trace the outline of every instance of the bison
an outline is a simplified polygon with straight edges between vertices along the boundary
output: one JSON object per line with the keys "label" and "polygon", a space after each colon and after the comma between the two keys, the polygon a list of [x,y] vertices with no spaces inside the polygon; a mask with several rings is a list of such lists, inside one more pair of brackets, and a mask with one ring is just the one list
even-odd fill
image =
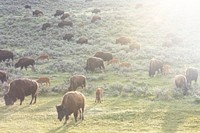
{"label": "bison", "polygon": [[[17,100],[18,98],[20,101],[20,105],[22,105],[23,100],[24,102],[25,97],[31,95],[32,97],[30,104],[32,104],[32,101],[34,105],[35,102],[36,104],[37,95],[38,85],[36,81],[28,79],[15,79],[17,80],[13,80],[10,84],[10,88],[8,92],[4,97],[5,103],[7,105],[13,105]],[[34,103],[33,101],[34,100]]]}
{"label": "bison", "polygon": [[149,71],[149,75],[150,77],[154,76],[157,71],[158,73],[161,72],[162,74],[163,63],[159,60],[154,58],[150,60]]}
{"label": "bison", "polygon": [[186,95],[188,90],[187,84],[187,80],[185,76],[181,74],[177,75],[175,77],[175,84],[177,88],[182,88],[183,90],[183,94]]}
{"label": "bison", "polygon": [[44,83],[47,85],[47,83],[50,87],[50,79],[47,77],[41,77],[35,81],[37,82],[37,83],[41,85]]}
{"label": "bison", "polygon": [[21,57],[15,65],[15,68],[17,68],[21,67],[21,71],[22,70],[24,66],[27,71],[27,68],[30,64],[32,67],[33,68],[34,68],[35,62],[35,60],[31,58],[23,57],[22,59]]}
{"label": "bison", "polygon": [[61,18],[63,21],[66,17],[67,18],[71,15],[68,13],[64,13]]}
{"label": "bison", "polygon": [[120,44],[119,43],[122,45],[125,45],[132,42],[131,41],[129,38],[125,37],[121,37],[117,39],[116,40],[116,44]]}
{"label": "bison", "polygon": [[139,50],[140,50],[140,44],[136,43],[132,43],[134,44],[129,45],[129,49],[134,50],[134,49]]}
{"label": "bison", "polygon": [[47,28],[51,27],[51,24],[49,23],[44,23],[42,26],[42,30],[46,30]]}
{"label": "bison", "polygon": [[92,12],[93,13],[97,14],[101,12],[101,10],[99,9],[93,9]]}
{"label": "bison", "polygon": [[71,77],[69,81],[70,83],[70,85],[68,89],[69,91],[73,91],[71,90],[75,91],[79,86],[83,88],[84,87],[86,87],[86,77],[83,75],[75,75]]}
{"label": "bison", "polygon": [[35,10],[34,12],[33,10],[33,16],[37,16],[35,17],[39,16],[42,16],[43,14],[43,12],[39,10]]}
{"label": "bison", "polygon": [[115,58],[111,59],[113,60],[108,61],[108,65],[111,64],[118,64],[120,62],[119,59]]}
{"label": "bison", "polygon": [[105,61],[109,61],[113,59],[113,57],[111,53],[103,52],[96,52],[96,55],[95,53],[94,57],[98,57],[104,60]]}
{"label": "bison", "polygon": [[101,70],[101,68],[105,69],[103,59],[96,57],[91,57],[87,59],[87,61],[85,69],[87,72],[89,70],[93,72],[95,69],[96,68],[100,68]]}
{"label": "bison", "polygon": [[7,61],[5,60],[9,61],[11,58],[12,62],[14,59],[14,55],[11,51],[0,49],[0,62],[3,61]]}
{"label": "bison", "polygon": [[96,97],[95,102],[101,103],[101,102],[103,95],[103,88],[97,88],[96,91]]}
{"label": "bison", "polygon": [[31,7],[32,6],[28,5],[23,6],[26,8],[24,9],[31,9]]}
{"label": "bison", "polygon": [[46,60],[44,59],[49,60],[49,55],[47,54],[43,54],[41,55],[36,59],[39,60]]}
{"label": "bison", "polygon": [[101,20],[101,17],[99,16],[93,16],[91,20],[92,23],[96,22],[97,20]]}
{"label": "bison", "polygon": [[168,64],[163,64],[162,70],[162,74],[165,75],[169,74],[171,66]]}
{"label": "bison", "polygon": [[6,72],[0,70],[0,79],[2,83],[6,82],[8,80],[8,76],[7,76]]}
{"label": "bison", "polygon": [[123,62],[119,64],[120,67],[129,68],[131,67],[131,64],[127,62]]}
{"label": "bison", "polygon": [[68,92],[63,96],[61,105],[56,106],[57,112],[58,114],[58,118],[61,122],[63,118],[65,115],[65,120],[64,124],[66,124],[68,119],[69,119],[69,116],[73,113],[75,121],[76,122],[77,122],[78,112],[80,113],[80,119],[84,120],[84,115],[85,101],[85,97],[81,92],[75,91],[72,91]]}
{"label": "bison", "polygon": [[70,21],[60,21],[62,22],[58,23],[58,27],[64,28],[62,27],[67,26],[73,27],[73,23]]}
{"label": "bison", "polygon": [[56,13],[54,14],[55,18],[57,16],[59,16],[65,13],[64,12],[63,10],[56,10]]}
{"label": "bison", "polygon": [[88,43],[88,39],[84,37],[82,37],[80,38],[76,41],[79,45],[80,44]]}
{"label": "bison", "polygon": [[186,72],[185,76],[186,75],[187,82],[189,86],[191,86],[191,82],[194,80],[196,82],[197,82],[198,76],[198,70],[195,68],[189,67],[191,68],[187,68]]}
{"label": "bison", "polygon": [[68,40],[69,41],[75,36],[73,34],[69,33],[67,34],[65,34],[64,38],[63,36],[63,40]]}

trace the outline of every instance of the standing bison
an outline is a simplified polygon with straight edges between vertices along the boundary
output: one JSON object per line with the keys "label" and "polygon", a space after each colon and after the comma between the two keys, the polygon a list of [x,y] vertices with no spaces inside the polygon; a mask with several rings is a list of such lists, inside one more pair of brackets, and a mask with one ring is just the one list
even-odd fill
{"label": "standing bison", "polygon": [[11,58],[12,62],[14,59],[14,55],[11,51],[5,50],[0,49],[0,62],[3,61],[7,61],[5,60],[9,61]]}
{"label": "standing bison", "polygon": [[83,88],[84,87],[86,87],[86,77],[83,75],[75,75],[71,77],[69,81],[70,83],[70,85],[68,89],[69,91],[73,91],[71,90],[75,91],[79,86]]}
{"label": "standing bison", "polygon": [[75,36],[71,33],[67,33],[69,34],[65,34],[65,37],[64,35],[63,40],[68,40],[69,41]]}
{"label": "standing bison", "polygon": [[33,16],[37,16],[36,17],[44,15],[43,14],[43,12],[39,10],[35,10],[34,12],[33,10]]}
{"label": "standing bison", "polygon": [[13,80],[10,84],[10,88],[8,93],[4,96],[5,104],[8,105],[12,105],[18,100],[16,99],[20,99],[20,105],[22,105],[23,100],[24,102],[25,96],[27,96],[31,95],[32,97],[30,104],[32,104],[33,98],[34,100],[33,104],[36,103],[37,94],[38,86],[37,82],[32,80],[26,79],[15,79],[17,80]]}
{"label": "standing bison", "polygon": [[155,75],[156,71],[159,73],[160,72],[162,72],[163,63],[159,60],[157,59],[155,59],[154,58],[150,60],[149,72],[149,76],[151,77]]}
{"label": "standing bison", "polygon": [[96,68],[100,68],[101,70],[101,68],[105,69],[103,59],[96,57],[92,57],[87,59],[86,67],[85,68],[87,72],[89,70],[93,72],[95,69]]}
{"label": "standing bison", "polygon": [[51,24],[49,23],[44,23],[42,26],[42,30],[46,30],[47,28],[51,27]]}
{"label": "standing bison", "polygon": [[58,23],[58,27],[63,28],[64,26],[68,26],[73,27],[73,23],[70,21],[60,21],[62,22]]}
{"label": "standing bison", "polygon": [[65,115],[65,123],[63,124],[66,124],[68,119],[69,119],[69,116],[73,113],[75,121],[76,122],[77,122],[78,112],[80,113],[80,119],[84,120],[84,114],[83,116],[85,105],[85,97],[82,93],[75,91],[69,91],[71,92],[67,92],[63,97],[61,105],[56,106],[57,111],[58,115],[58,118],[61,122],[63,118]]}
{"label": "standing bison", "polygon": [[97,88],[96,91],[96,95],[95,104],[96,102],[101,103],[103,95],[103,88]]}
{"label": "standing bison", "polygon": [[183,90],[183,94],[186,95],[188,90],[187,84],[187,80],[185,76],[181,74],[177,75],[175,77],[175,84],[177,88],[182,88]]}
{"label": "standing bison", "polygon": [[188,85],[191,86],[191,82],[194,80],[196,82],[197,82],[198,76],[198,70],[195,68],[187,68],[186,73],[186,77]]}
{"label": "standing bison", "polygon": [[8,78],[6,72],[0,70],[0,79],[2,83],[7,81]]}
{"label": "standing bison", "polygon": [[27,71],[27,68],[30,64],[32,67],[33,68],[34,68],[35,62],[35,60],[31,58],[28,58],[24,57],[20,59],[19,59],[17,63],[15,64],[15,68],[17,68],[21,67],[21,71],[23,68],[24,66]]}
{"label": "standing bison", "polygon": [[113,57],[111,53],[103,52],[95,52],[97,53],[93,56],[98,57],[104,60],[105,61],[109,61],[113,59]]}

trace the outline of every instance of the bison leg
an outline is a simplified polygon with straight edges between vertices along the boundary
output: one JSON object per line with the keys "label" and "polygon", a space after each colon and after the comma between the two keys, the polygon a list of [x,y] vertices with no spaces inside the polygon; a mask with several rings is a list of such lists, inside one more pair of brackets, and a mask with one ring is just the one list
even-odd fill
{"label": "bison leg", "polygon": [[23,68],[23,66],[21,66],[21,71]]}
{"label": "bison leg", "polygon": [[80,108],[79,111],[80,117],[78,118],[82,119],[82,113]]}
{"label": "bison leg", "polygon": [[31,105],[34,98],[34,103],[32,104],[36,103],[36,95],[33,95],[32,93],[32,98],[30,103]]}
{"label": "bison leg", "polygon": [[77,122],[78,112],[78,110],[73,113],[74,114],[75,122]]}
{"label": "bison leg", "polygon": [[22,103],[24,100],[24,98],[21,98],[20,101],[20,105],[22,105]]}
{"label": "bison leg", "polygon": [[65,116],[65,120],[64,124],[66,124],[68,119],[69,119],[69,116],[67,115]]}

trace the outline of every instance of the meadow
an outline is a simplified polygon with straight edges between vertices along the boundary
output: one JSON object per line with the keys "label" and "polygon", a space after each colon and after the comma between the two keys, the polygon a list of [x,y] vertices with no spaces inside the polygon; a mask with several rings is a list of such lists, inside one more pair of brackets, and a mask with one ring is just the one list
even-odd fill
{"label": "meadow", "polygon": [[[11,50],[15,55],[14,64],[20,57],[31,57],[35,59],[40,55],[44,53],[48,53],[51,60],[37,60],[35,65],[36,71],[15,69],[13,66],[7,68],[4,61],[0,63],[0,69],[7,72],[10,80],[18,78],[25,78],[36,79],[42,76],[48,76],[51,81],[51,86],[40,86],[36,105],[29,105],[30,97],[26,97],[21,107],[18,100],[13,106],[5,106],[3,95],[7,92],[0,82],[0,94],[2,98],[0,100],[0,132],[24,132],[28,133],[37,132],[39,133],[44,132],[50,133],[61,132],[106,133],[115,132],[164,132],[168,133],[183,132],[199,132],[200,128],[200,96],[199,80],[193,83],[188,95],[184,96],[181,89],[174,86],[174,76],[178,74],[184,74],[187,67],[194,67],[199,70],[200,65],[199,30],[198,5],[189,1],[183,2],[179,0],[160,1],[158,0],[119,0],[115,1],[111,0],[95,0],[86,2],[83,0],[29,0],[25,1],[21,0],[5,0],[0,2],[0,49],[4,49]],[[69,85],[69,78],[75,74],[82,74],[86,76],[87,80],[87,87],[83,89],[78,88],[86,97],[85,120],[75,122],[72,114],[66,125],[63,125],[64,121],[60,122],[57,118],[57,114],[55,106],[61,103],[61,99]],[[91,57],[98,51],[103,51],[111,53],[122,62],[130,62],[131,68],[121,68],[118,64],[110,65],[105,62],[105,71],[86,72],[84,68],[85,67],[87,58]],[[170,71],[167,75],[158,74],[154,77],[149,77],[148,73],[149,65],[149,61],[153,58],[157,58],[171,66]],[[65,20],[73,21],[73,27],[67,27],[61,28],[57,26],[61,20],[59,16],[54,18],[53,14],[59,9],[69,13],[70,17]],[[131,39],[131,43],[137,42],[141,46],[140,50],[131,50],[128,45],[115,44],[116,39],[122,36],[127,37]],[[95,103],[95,91],[97,87],[104,87],[104,98],[102,103]],[[169,41],[168,34],[173,34],[181,41],[173,42],[173,47],[164,47],[163,44]],[[101,9],[100,13],[95,15],[101,16],[101,20],[91,23],[91,19],[94,15],[91,11],[96,8]],[[45,15],[38,17],[34,17],[31,12],[37,9],[43,11]],[[77,44],[76,41],[83,36],[88,38],[88,44]],[[63,40],[63,36],[67,33],[74,33],[72,41]],[[47,22],[51,23],[51,27],[41,31],[42,25]],[[24,9],[25,4],[31,5],[31,9]]]}

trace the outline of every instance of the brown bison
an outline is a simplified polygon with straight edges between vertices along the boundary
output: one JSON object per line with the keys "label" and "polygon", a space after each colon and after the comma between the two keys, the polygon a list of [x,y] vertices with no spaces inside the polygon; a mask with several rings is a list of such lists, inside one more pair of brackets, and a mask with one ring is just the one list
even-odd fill
{"label": "brown bison", "polygon": [[44,83],[45,83],[47,87],[48,84],[50,87],[50,79],[47,77],[41,77],[35,81],[37,82],[37,83],[41,85]]}
{"label": "brown bison", "polygon": [[93,56],[98,57],[104,60],[105,61],[109,61],[113,59],[113,57],[111,53],[103,52],[95,52],[97,53]]}
{"label": "brown bison", "polygon": [[129,49],[134,50],[134,49],[139,50],[140,50],[140,45],[138,43],[134,43],[130,45],[129,44]]}
{"label": "brown bison", "polygon": [[10,88],[8,93],[4,96],[5,104],[8,105],[12,105],[18,100],[16,99],[20,99],[20,105],[22,105],[23,100],[24,102],[25,97],[31,95],[32,97],[30,104],[32,104],[33,98],[34,100],[33,104],[36,103],[37,95],[38,86],[37,82],[29,79],[15,79],[17,80],[13,80],[10,84]]}
{"label": "brown bison", "polygon": [[8,76],[7,76],[6,72],[0,70],[0,79],[2,83],[7,81],[8,80]]}
{"label": "brown bison", "polygon": [[61,18],[63,20],[69,17],[71,15],[68,13],[64,13]]}
{"label": "brown bison", "polygon": [[120,44],[119,43],[122,45],[125,45],[132,42],[131,41],[129,38],[125,37],[121,37],[117,39],[116,40],[116,44]]}
{"label": "brown bison", "polygon": [[64,12],[63,10],[56,10],[56,13],[54,14],[55,18],[57,16],[59,16],[65,13]]}
{"label": "brown bison", "polygon": [[78,112],[80,113],[80,119],[84,120],[84,115],[85,101],[85,97],[81,92],[75,91],[69,91],[71,92],[67,92],[63,97],[61,105],[56,106],[57,111],[58,115],[58,118],[61,122],[63,118],[65,115],[65,120],[64,124],[66,124],[68,119],[69,119],[69,116],[73,113],[75,121],[76,122],[77,122]]}
{"label": "brown bison", "polygon": [[60,21],[62,22],[58,23],[58,27],[64,28],[62,27],[67,26],[73,27],[73,23],[70,21]]}
{"label": "brown bison", "polygon": [[76,41],[79,45],[80,44],[88,43],[88,39],[84,37],[82,37],[80,38]]}
{"label": "brown bison", "polygon": [[69,81],[70,83],[70,85],[68,89],[70,91],[74,90],[72,91],[74,91],[79,87],[83,87],[81,88],[86,87],[86,77],[83,75],[75,75],[71,77]]}
{"label": "brown bison", "polygon": [[0,49],[0,62],[3,61],[7,61],[5,60],[9,61],[11,58],[12,62],[14,59],[14,55],[11,51],[5,50]]}
{"label": "brown bison", "polygon": [[101,68],[105,69],[103,59],[96,57],[92,57],[87,59],[86,67],[85,68],[87,72],[89,70],[93,72],[95,69],[96,68],[100,68],[101,70]]}
{"label": "brown bison", "polygon": [[103,95],[103,88],[97,88],[96,91],[96,97],[95,102],[101,103],[101,102]]}
{"label": "brown bison", "polygon": [[170,74],[169,73],[171,66],[167,64],[163,64],[162,73],[164,75]]}
{"label": "brown bison", "polygon": [[96,20],[101,20],[101,17],[99,16],[93,16],[91,20],[92,23],[98,21]]}
{"label": "brown bison", "polygon": [[183,94],[186,95],[188,90],[187,84],[187,80],[185,76],[181,74],[177,75],[175,77],[175,84],[177,88],[182,88],[183,90]]}
{"label": "brown bison", "polygon": [[115,58],[111,59],[113,60],[108,61],[108,65],[111,64],[118,64],[120,62],[119,59]]}
{"label": "brown bison", "polygon": [[63,36],[63,40],[68,40],[69,41],[75,36],[73,34],[69,33],[67,34],[65,34],[64,38]]}
{"label": "brown bison", "polygon": [[42,26],[42,30],[46,30],[47,28],[51,27],[51,24],[49,23],[44,23]]}
{"label": "brown bison", "polygon": [[196,82],[197,82],[198,76],[198,70],[195,68],[190,68],[192,67],[188,68],[187,68],[186,72],[185,76],[186,75],[187,82],[189,86],[191,86],[191,82],[194,80]]}
{"label": "brown bison", "polygon": [[101,10],[99,9],[93,9],[92,12],[93,13],[97,14],[101,12]]}
{"label": "brown bison", "polygon": [[39,10],[35,10],[34,12],[33,10],[33,16],[37,16],[35,17],[39,16],[42,16],[43,14],[43,12]]}
{"label": "brown bison", "polygon": [[23,6],[26,8],[24,9],[31,9],[31,7],[32,6],[28,5]]}
{"label": "brown bison", "polygon": [[35,62],[35,60],[31,58],[24,57],[20,59],[19,59],[17,63],[15,64],[15,68],[17,68],[21,67],[21,71],[22,70],[24,66],[27,71],[27,68],[30,64],[32,67],[33,68],[34,68]]}
{"label": "brown bison", "polygon": [[150,60],[149,71],[149,76],[151,77],[155,75],[157,71],[158,73],[161,72],[162,74],[163,63],[159,60],[154,58]]}
{"label": "brown bison", "polygon": [[39,60],[46,60],[44,59],[49,60],[49,55],[47,54],[43,54],[41,55],[36,59]]}

